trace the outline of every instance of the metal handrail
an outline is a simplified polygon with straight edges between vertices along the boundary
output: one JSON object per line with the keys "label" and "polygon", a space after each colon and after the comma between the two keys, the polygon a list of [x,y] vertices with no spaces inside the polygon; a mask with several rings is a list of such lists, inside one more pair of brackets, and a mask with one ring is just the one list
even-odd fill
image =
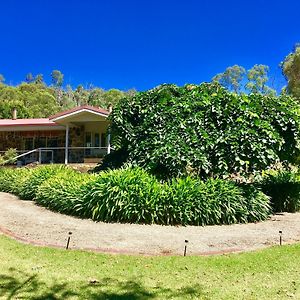
{"label": "metal handrail", "polygon": [[[38,148],[28,151],[17,156],[13,158],[0,163],[0,165],[4,165],[9,162],[11,161],[15,161],[20,158],[33,153],[38,152],[39,154],[39,163],[41,163],[41,152],[51,152],[52,154],[52,162],[53,160],[53,151],[56,150],[64,150],[67,148],[65,147],[51,147],[49,148]],[[89,149],[108,149],[108,147],[68,147],[68,150],[72,150]],[[113,150],[115,149],[111,147],[112,151]],[[22,151],[17,151],[20,152]],[[25,149],[24,151],[26,151]]]}
{"label": "metal handrail", "polygon": [[12,159],[7,160],[1,163],[0,164],[0,165],[4,165],[9,162],[12,161],[18,160],[17,159],[27,155],[35,152],[39,150],[37,149],[33,149],[35,150],[32,150],[17,156]]}

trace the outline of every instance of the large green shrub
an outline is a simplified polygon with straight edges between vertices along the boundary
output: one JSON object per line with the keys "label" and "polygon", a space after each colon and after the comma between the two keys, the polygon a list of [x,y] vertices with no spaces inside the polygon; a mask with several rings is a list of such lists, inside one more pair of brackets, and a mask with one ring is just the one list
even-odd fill
{"label": "large green shrub", "polygon": [[[300,125],[299,120],[299,108],[295,101],[286,96],[274,97],[257,94],[243,95],[238,95],[228,92],[218,84],[187,85],[181,88],[175,85],[164,85],[123,100],[114,109],[110,117],[112,122],[111,128],[114,147],[122,152],[123,159],[131,163],[136,164],[163,178],[181,175],[194,174],[204,177],[211,177],[239,172],[248,173],[259,170],[263,170],[276,161],[281,160],[292,161],[299,150]],[[112,167],[116,159],[119,166],[119,157],[111,155],[104,160],[103,165]]]}
{"label": "large green shrub", "polygon": [[271,204],[274,212],[295,212],[300,210],[300,181],[298,176],[295,172],[281,170],[283,171],[273,171],[265,172],[259,184],[263,192],[267,195],[271,197]]}

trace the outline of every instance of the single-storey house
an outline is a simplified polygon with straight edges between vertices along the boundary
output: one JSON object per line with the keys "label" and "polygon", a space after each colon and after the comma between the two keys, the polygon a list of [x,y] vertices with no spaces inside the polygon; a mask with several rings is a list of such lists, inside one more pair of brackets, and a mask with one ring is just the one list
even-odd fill
{"label": "single-storey house", "polygon": [[71,163],[96,162],[111,150],[110,143],[110,135],[108,132],[108,127],[109,123],[107,119],[111,109],[106,110],[98,107],[88,106],[80,106],[69,110],[58,113],[48,118],[30,119],[18,119],[16,109],[13,110],[11,119],[0,119],[0,154],[11,148],[17,149],[18,153],[18,164],[25,164],[37,161],[41,163]]}

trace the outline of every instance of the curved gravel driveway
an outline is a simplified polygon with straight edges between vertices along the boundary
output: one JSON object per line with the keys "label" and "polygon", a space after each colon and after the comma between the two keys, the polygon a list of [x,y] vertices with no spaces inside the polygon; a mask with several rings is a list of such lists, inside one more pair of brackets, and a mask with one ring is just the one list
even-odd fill
{"label": "curved gravel driveway", "polygon": [[24,242],[40,245],[47,245],[59,247],[65,247],[69,231],[72,232],[70,248],[87,249],[104,252],[115,253],[153,255],[183,255],[184,241],[188,239],[187,255],[202,255],[223,253],[254,250],[279,243],[279,230],[283,230],[283,242],[288,243],[300,241],[300,213],[276,215],[267,221],[259,223],[201,227],[191,226],[186,227],[150,225],[96,223],[90,220],[85,220],[56,213],[36,205],[31,201],[23,201],[12,195],[0,192],[0,233],[8,235]]}

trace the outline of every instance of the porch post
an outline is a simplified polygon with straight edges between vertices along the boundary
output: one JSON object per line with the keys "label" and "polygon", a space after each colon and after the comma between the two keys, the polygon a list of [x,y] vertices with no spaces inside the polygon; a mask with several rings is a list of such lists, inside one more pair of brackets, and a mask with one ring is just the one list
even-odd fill
{"label": "porch post", "polygon": [[[107,146],[107,154],[110,154],[111,150],[111,136],[110,125],[108,128]],[[108,109],[110,115],[112,112],[113,107],[112,104],[109,104]]]}
{"label": "porch post", "polygon": [[108,131],[107,142],[107,154],[110,154],[111,150],[111,143],[110,145],[111,141],[111,137],[110,130]]}
{"label": "porch post", "polygon": [[39,157],[39,164],[43,163],[42,162],[42,152],[40,147],[38,150],[39,155],[38,153]]}
{"label": "porch post", "polygon": [[66,127],[65,142],[65,164],[68,164],[68,156],[69,140],[69,124],[67,124]]}

